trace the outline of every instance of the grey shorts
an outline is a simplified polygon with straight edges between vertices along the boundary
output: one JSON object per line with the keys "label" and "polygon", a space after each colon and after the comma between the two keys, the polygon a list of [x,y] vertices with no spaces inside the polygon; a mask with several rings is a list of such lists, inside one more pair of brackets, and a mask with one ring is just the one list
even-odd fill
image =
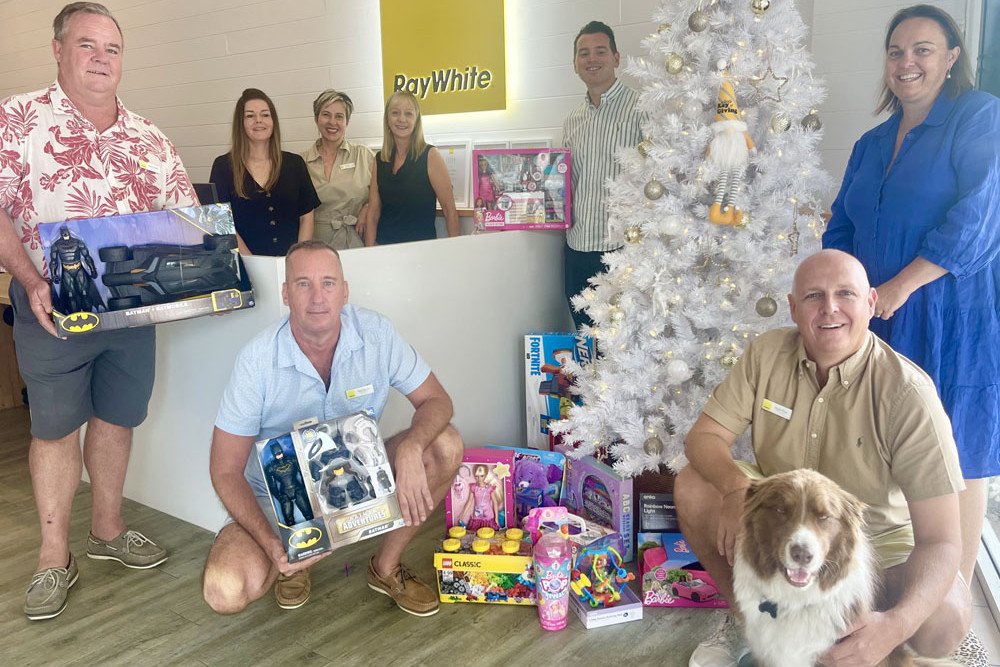
{"label": "grey shorts", "polygon": [[31,414],[31,432],[34,437],[45,440],[55,440],[70,434],[94,416],[116,426],[136,427],[145,419],[154,379],[155,357],[155,330],[153,326],[87,334],[63,340],[53,337],[42,328],[31,309],[24,290],[17,281],[11,281],[10,296],[15,313],[14,340],[20,373],[26,384]]}

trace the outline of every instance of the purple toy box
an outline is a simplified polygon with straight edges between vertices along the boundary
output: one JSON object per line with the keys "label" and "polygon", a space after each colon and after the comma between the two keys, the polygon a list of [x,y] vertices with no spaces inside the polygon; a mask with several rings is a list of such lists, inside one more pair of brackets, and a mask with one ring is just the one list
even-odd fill
{"label": "purple toy box", "polygon": [[554,507],[561,503],[566,459],[563,453],[525,448],[503,448],[489,444],[486,449],[501,449],[513,454],[513,480],[515,499],[515,513],[516,525],[520,526],[523,520],[531,510],[537,507]]}
{"label": "purple toy box", "polygon": [[608,466],[589,456],[578,460],[568,457],[566,463],[566,479],[564,487],[564,504],[573,512],[592,522],[608,527],[619,533],[621,539],[623,561],[628,562],[634,560],[633,495],[633,483],[631,478],[624,478]]}
{"label": "purple toy box", "polygon": [[565,229],[570,227],[571,182],[570,155],[568,148],[542,148],[538,149],[498,149],[473,151],[473,183],[474,213],[477,229],[485,230],[530,229]]}
{"label": "purple toy box", "polygon": [[513,455],[510,450],[500,449],[472,448],[465,450],[463,460],[449,493],[445,496],[446,522],[447,527],[461,525],[473,533],[484,526],[498,530],[515,527],[513,477]]}

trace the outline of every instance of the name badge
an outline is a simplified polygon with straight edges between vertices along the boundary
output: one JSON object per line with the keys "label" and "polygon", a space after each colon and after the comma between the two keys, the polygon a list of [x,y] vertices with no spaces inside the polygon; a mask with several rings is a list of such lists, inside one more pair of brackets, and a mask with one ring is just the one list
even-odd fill
{"label": "name badge", "polygon": [[153,173],[159,173],[159,165],[145,161],[146,160],[139,160],[139,166],[143,169],[147,170]]}
{"label": "name badge", "polygon": [[793,411],[789,408],[781,405],[765,398],[762,402],[762,408],[766,411],[776,415],[786,420],[790,420]]}
{"label": "name badge", "polygon": [[353,168],[357,167],[355,162],[348,162],[350,163],[345,163],[341,164],[339,168],[342,170],[344,170]]}
{"label": "name badge", "polygon": [[348,399],[352,399],[358,397],[374,394],[374,388],[372,384],[369,384],[358,388],[350,389],[346,391],[346,395]]}

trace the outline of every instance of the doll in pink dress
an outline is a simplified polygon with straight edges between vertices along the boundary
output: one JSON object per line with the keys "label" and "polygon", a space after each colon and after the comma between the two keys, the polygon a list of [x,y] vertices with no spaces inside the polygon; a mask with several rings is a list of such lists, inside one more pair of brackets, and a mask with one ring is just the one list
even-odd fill
{"label": "doll in pink dress", "polygon": [[483,527],[489,527],[499,531],[500,527],[496,519],[499,509],[499,499],[497,495],[497,485],[489,478],[487,466],[479,463],[473,470],[475,482],[470,485],[471,495],[462,516],[466,516],[471,508],[471,515],[466,524],[466,528],[470,531],[475,531]]}
{"label": "doll in pink dress", "polygon": [[488,162],[484,156],[478,156],[478,177],[479,181],[478,194],[486,209],[491,210],[495,210],[497,193],[500,189],[493,172]]}

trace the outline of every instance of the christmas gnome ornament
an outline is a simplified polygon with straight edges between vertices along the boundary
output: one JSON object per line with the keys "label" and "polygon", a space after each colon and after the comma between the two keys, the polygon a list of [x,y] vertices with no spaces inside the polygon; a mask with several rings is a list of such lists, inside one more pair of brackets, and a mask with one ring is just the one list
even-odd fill
{"label": "christmas gnome ornament", "polygon": [[723,80],[718,93],[717,108],[713,127],[714,136],[711,141],[707,153],[709,163],[718,167],[719,175],[715,190],[715,199],[709,210],[709,221],[715,224],[736,226],[740,224],[743,214],[735,205],[737,193],[742,183],[743,175],[749,159],[749,151],[755,147],[747,131],[746,123],[741,121],[733,83],[727,72],[723,72]]}

